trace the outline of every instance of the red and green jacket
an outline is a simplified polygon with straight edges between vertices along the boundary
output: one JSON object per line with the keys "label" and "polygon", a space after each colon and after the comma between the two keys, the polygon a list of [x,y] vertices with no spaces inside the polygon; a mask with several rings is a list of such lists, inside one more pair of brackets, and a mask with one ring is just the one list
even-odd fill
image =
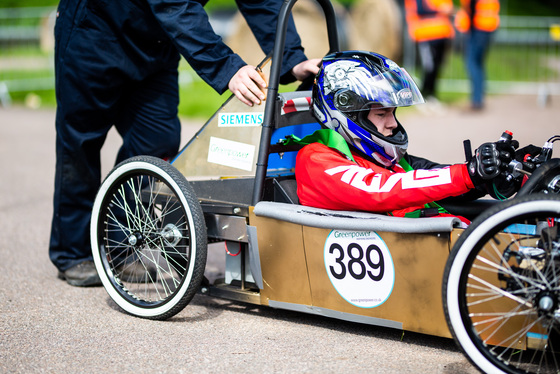
{"label": "red and green jacket", "polygon": [[[409,216],[411,212],[423,210],[427,204],[450,197],[462,195],[474,188],[465,164],[447,165],[439,165],[424,159],[406,155],[404,166],[396,165],[388,169],[369,160],[352,151],[344,151],[316,142],[307,145],[298,152],[295,171],[298,197],[302,205],[335,210],[352,210],[391,214],[395,216]],[[448,215],[440,211],[439,215]]]}

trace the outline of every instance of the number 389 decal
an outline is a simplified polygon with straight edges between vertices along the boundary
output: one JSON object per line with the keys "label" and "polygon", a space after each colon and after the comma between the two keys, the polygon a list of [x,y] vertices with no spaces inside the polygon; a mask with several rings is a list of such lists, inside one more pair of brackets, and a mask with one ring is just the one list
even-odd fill
{"label": "number 389 decal", "polygon": [[391,255],[385,243],[374,231],[351,231],[333,230],[329,235],[325,243],[324,252],[325,268],[332,284],[340,295],[348,302],[359,307],[370,308],[378,306],[387,300],[393,289],[395,273]]}

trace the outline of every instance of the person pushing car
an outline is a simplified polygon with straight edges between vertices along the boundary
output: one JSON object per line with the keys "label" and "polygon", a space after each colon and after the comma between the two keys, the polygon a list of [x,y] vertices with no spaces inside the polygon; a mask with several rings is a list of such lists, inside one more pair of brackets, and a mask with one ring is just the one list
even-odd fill
{"label": "person pushing car", "polygon": [[[250,106],[261,104],[265,97],[266,82],[256,69],[232,51],[214,31],[203,7],[205,0],[134,0],[120,1],[98,0],[61,0],[58,4],[55,29],[55,73],[57,106],[56,123],[56,161],[49,257],[58,270],[58,277],[75,286],[100,286],[101,282],[93,262],[89,231],[93,202],[101,182],[100,152],[110,129],[114,127],[122,138],[122,144],[116,158],[116,163],[137,155],[147,155],[168,159],[176,155],[179,148],[181,125],[178,116],[179,92],[178,68],[181,55],[199,76],[220,94],[228,89],[242,102]],[[280,0],[253,1],[239,0],[237,4],[266,55],[274,48],[276,21],[282,4]],[[317,73],[317,60],[309,60],[305,55],[294,22],[289,20],[281,70],[281,83],[287,83]]]}

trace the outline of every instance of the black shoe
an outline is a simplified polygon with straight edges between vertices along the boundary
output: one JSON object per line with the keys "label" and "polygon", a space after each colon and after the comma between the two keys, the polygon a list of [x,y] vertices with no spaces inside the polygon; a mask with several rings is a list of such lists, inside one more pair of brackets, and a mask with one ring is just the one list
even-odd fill
{"label": "black shoe", "polygon": [[480,112],[484,110],[484,104],[480,103],[472,103],[470,109],[473,112]]}
{"label": "black shoe", "polygon": [[102,284],[97,272],[95,266],[93,262],[88,260],[80,263],[71,267],[63,272],[59,270],[58,276],[60,279],[65,280],[69,285],[80,287],[84,287],[101,286]]}

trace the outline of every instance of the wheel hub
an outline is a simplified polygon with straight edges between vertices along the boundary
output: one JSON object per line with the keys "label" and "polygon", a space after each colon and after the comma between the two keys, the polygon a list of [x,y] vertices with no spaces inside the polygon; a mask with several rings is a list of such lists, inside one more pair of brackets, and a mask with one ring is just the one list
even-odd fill
{"label": "wheel hub", "polygon": [[553,314],[558,307],[558,300],[557,295],[549,291],[545,291],[536,296],[536,304],[539,314],[549,315]]}
{"label": "wheel hub", "polygon": [[170,223],[166,225],[163,229],[161,233],[162,236],[165,240],[170,246],[176,246],[182,238],[182,236],[180,230],[175,225]]}
{"label": "wheel hub", "polygon": [[549,296],[544,296],[546,297],[542,297],[539,301],[539,307],[542,311],[549,312],[553,309],[554,302],[552,298]]}
{"label": "wheel hub", "polygon": [[141,233],[139,232],[135,232],[128,237],[128,244],[132,246],[138,246],[142,244],[143,242],[143,237]]}

